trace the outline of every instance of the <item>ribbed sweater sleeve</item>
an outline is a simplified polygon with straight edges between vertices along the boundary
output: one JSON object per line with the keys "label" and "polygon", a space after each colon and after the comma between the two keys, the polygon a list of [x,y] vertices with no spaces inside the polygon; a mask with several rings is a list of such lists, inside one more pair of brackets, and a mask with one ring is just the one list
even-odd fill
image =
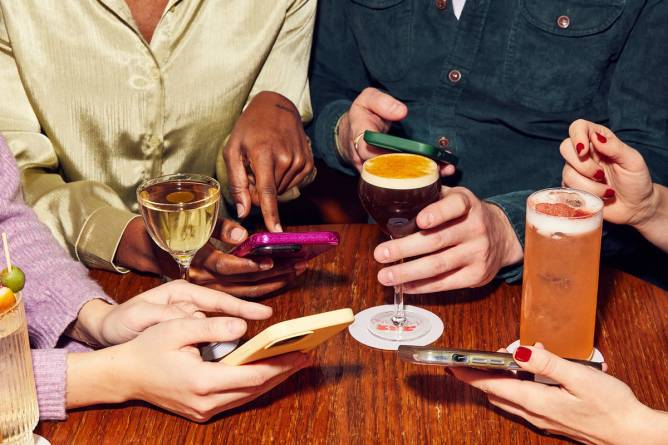
{"label": "ribbed sweater sleeve", "polygon": [[[89,278],[87,269],[71,259],[55,240],[46,226],[39,222],[33,211],[24,204],[21,194],[18,168],[4,140],[0,135],[0,232],[7,232],[10,241],[12,262],[23,270],[26,276],[26,283],[22,296],[25,305],[31,346],[37,349],[54,348],[65,330],[76,318],[81,307],[90,300],[97,298],[113,303],[96,283]],[[65,350],[57,351],[33,351],[34,365],[41,417],[56,412],[59,419],[63,417],[65,394]],[[60,405],[60,409],[54,411],[56,403]],[[0,268],[6,267],[2,258]]]}

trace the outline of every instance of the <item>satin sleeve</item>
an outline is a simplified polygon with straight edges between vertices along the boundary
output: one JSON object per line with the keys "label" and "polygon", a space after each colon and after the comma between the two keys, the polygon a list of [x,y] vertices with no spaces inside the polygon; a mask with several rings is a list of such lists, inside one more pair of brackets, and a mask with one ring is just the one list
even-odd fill
{"label": "satin sleeve", "polygon": [[61,176],[59,158],[49,137],[50,129],[41,126],[38,115],[32,105],[29,94],[24,87],[14,56],[3,16],[0,10],[0,131],[4,136],[20,167],[25,200],[31,206],[61,244],[69,250],[70,254],[88,266],[122,272],[126,271],[113,265],[113,259],[122,234],[130,220],[137,216],[129,211],[117,194],[104,183],[91,180],[83,180],[68,182]]}

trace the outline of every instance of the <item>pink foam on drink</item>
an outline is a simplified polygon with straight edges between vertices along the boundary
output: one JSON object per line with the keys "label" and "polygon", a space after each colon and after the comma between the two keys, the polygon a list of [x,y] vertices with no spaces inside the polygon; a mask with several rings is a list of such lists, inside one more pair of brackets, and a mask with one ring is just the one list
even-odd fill
{"label": "pink foam on drink", "polygon": [[550,236],[557,234],[575,235],[597,229],[601,225],[603,203],[598,197],[583,191],[568,189],[547,189],[536,192],[529,197],[527,204],[527,223],[533,226],[543,235]]}

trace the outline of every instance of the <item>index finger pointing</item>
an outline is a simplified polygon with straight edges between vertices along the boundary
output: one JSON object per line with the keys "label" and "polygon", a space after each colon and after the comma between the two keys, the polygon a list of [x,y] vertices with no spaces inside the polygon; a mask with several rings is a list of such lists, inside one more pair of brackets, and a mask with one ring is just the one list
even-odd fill
{"label": "index finger pointing", "polygon": [[249,184],[246,170],[241,153],[241,147],[239,142],[231,138],[223,151],[223,157],[225,161],[229,184],[229,190],[236,207],[239,219],[245,217],[248,213],[251,207],[251,202],[249,188]]}
{"label": "index finger pointing", "polygon": [[267,160],[260,160],[252,166],[256,180],[256,193],[258,194],[259,202],[264,219],[265,224],[268,230],[274,232],[282,232],[279,218],[276,183],[275,179],[274,166]]}

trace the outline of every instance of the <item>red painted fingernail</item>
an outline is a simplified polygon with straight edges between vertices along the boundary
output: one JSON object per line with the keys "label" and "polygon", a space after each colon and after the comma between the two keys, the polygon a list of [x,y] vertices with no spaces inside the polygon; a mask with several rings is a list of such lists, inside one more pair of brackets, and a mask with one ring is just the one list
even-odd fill
{"label": "red painted fingernail", "polygon": [[604,192],[603,198],[608,199],[612,198],[615,196],[615,192],[614,190],[609,188]]}
{"label": "red painted fingernail", "polygon": [[577,153],[580,154],[584,149],[585,148],[583,143],[578,143],[576,146]]}
{"label": "red painted fingernail", "polygon": [[607,138],[600,134],[601,133],[596,133],[597,138],[600,143],[605,143],[607,142]]}
{"label": "red painted fingernail", "polygon": [[525,347],[521,346],[519,347],[518,347],[515,353],[515,359],[522,362],[527,362],[531,359],[532,351]]}
{"label": "red painted fingernail", "polygon": [[593,177],[596,180],[600,182],[604,181],[605,179],[605,173],[603,172],[604,171],[600,169],[598,170],[597,170]]}

